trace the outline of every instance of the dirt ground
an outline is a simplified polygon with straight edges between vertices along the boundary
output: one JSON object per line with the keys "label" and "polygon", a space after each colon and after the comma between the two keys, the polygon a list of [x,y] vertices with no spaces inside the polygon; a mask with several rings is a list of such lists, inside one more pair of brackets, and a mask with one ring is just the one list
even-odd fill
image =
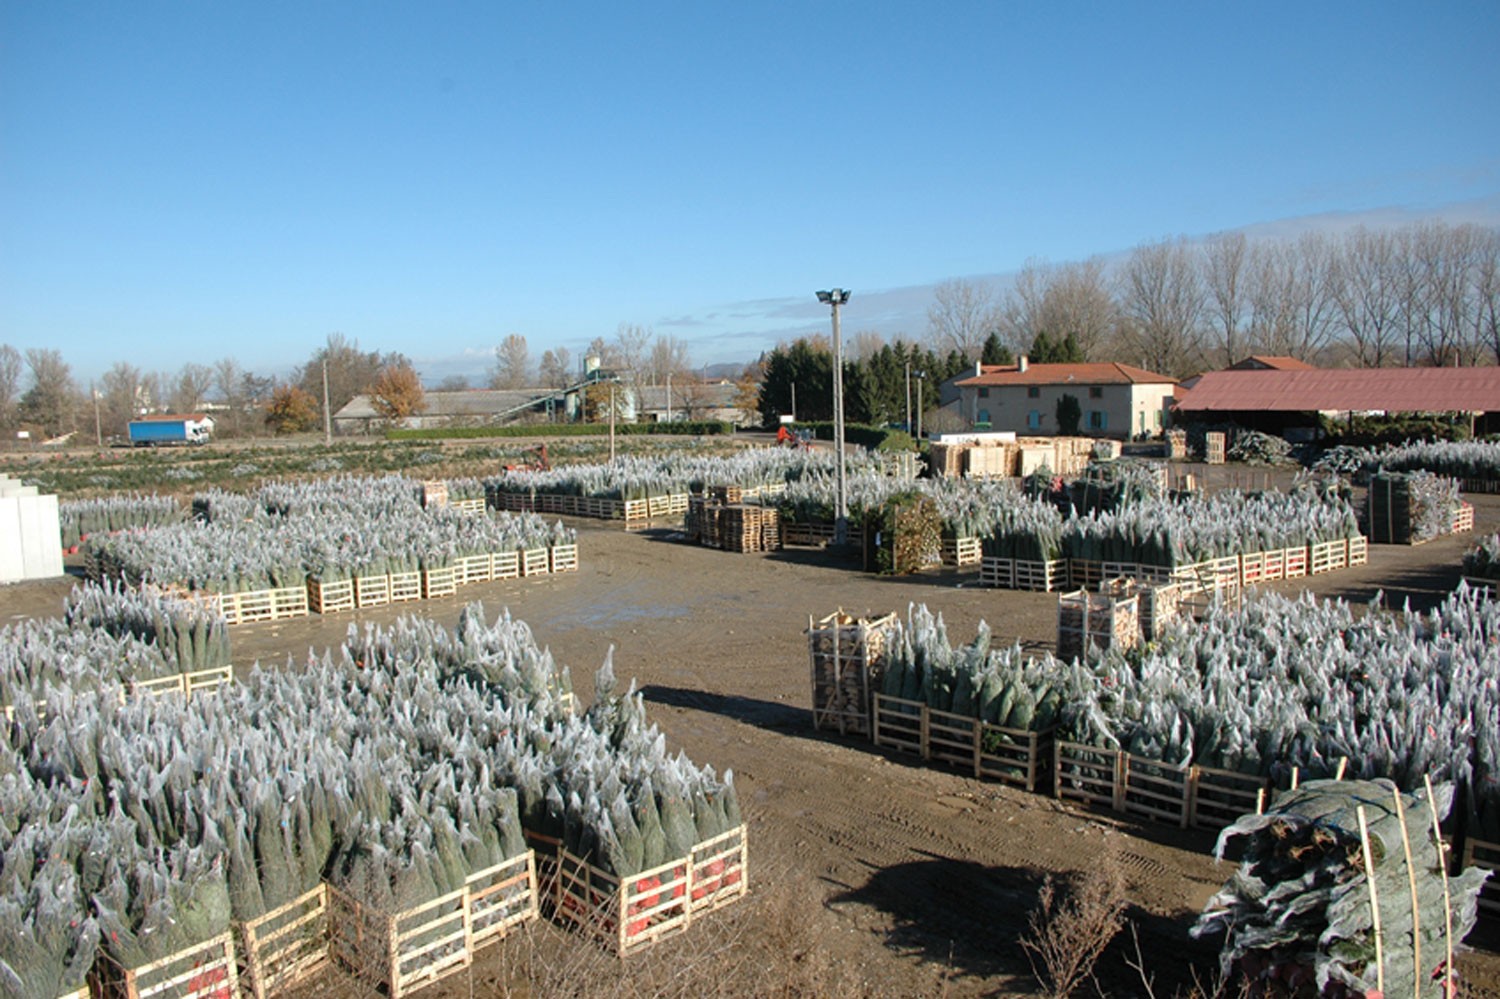
{"label": "dirt ground", "polygon": [[[575,688],[588,700],[594,672],[612,647],[617,675],[635,679],[668,740],[698,763],[733,769],[749,834],[752,896],[623,965],[580,958],[592,949],[579,938],[545,926],[483,952],[473,969],[423,994],[436,996],[590,994],[607,988],[620,994],[1031,995],[1036,988],[1019,941],[1043,877],[1087,869],[1113,854],[1128,878],[1131,918],[1159,997],[1215,965],[1216,948],[1187,937],[1197,911],[1232,871],[1210,857],[1214,837],[1089,811],[876,750],[866,742],[817,732],[812,728],[805,629],[809,618],[836,610],[883,613],[920,601],[943,613],[954,641],[967,641],[982,618],[1004,639],[1042,650],[1055,639],[1056,596],[980,589],[975,571],[938,571],[906,578],[875,578],[824,552],[802,549],[744,556],[691,546],[669,525],[636,532],[578,520],[581,569],[573,574],[466,587],[456,597],[401,607],[240,627],[232,632],[236,663],[284,664],[339,641],[350,624],[416,612],[452,625],[464,603],[481,599],[492,616],[507,606],[572,670]],[[1457,583],[1459,559],[1472,534],[1409,548],[1371,546],[1369,565],[1275,586],[1363,600],[1382,590],[1394,605],[1430,606]],[[70,579],[0,588],[0,622],[58,613]],[[1464,960],[1469,996],[1500,996],[1500,934],[1492,925],[1477,932],[1481,948]],[[1109,995],[1147,995],[1139,975],[1124,966],[1129,934],[1122,936],[1104,962],[1102,988]],[[1477,496],[1476,528],[1486,533],[1500,528],[1500,496]],[[348,980],[328,976],[309,986],[309,995],[360,994]],[[588,963],[590,977],[539,976],[536,967]]]}

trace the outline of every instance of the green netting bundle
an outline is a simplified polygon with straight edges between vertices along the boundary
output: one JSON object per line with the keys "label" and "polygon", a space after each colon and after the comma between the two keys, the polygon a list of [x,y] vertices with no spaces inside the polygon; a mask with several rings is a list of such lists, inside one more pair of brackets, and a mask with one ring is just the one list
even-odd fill
{"label": "green netting bundle", "polygon": [[[0,850],[0,997],[7,999],[30,999],[37,996],[55,997],[81,989],[93,964],[100,933],[98,922],[89,913],[76,862],[86,829],[85,820],[74,814],[58,817],[38,817],[19,829],[19,834]],[[0,804],[9,805],[5,795],[0,791]]]}
{"label": "green netting bundle", "polygon": [[[1441,785],[1431,803],[1424,792],[1401,794],[1402,815],[1398,816],[1392,782],[1380,781],[1313,781],[1283,795],[1264,815],[1247,815],[1223,831],[1218,843],[1219,856],[1232,838],[1248,837],[1244,858],[1233,878],[1208,903],[1191,933],[1196,937],[1225,933],[1221,959],[1225,973],[1237,967],[1253,978],[1286,979],[1294,970],[1311,971],[1320,995],[1341,987],[1362,995],[1377,987],[1376,934],[1370,882],[1372,878],[1380,916],[1380,942],[1385,995],[1412,995],[1417,984],[1430,995],[1451,995],[1445,985],[1446,923],[1451,918],[1455,948],[1475,923],[1478,893],[1488,873],[1473,867],[1446,882],[1450,903],[1445,913],[1442,845],[1433,837],[1434,809],[1441,820],[1451,804],[1452,785]],[[1366,866],[1357,810],[1365,809],[1373,868]],[[1412,878],[1416,887],[1416,912],[1412,904]]]}
{"label": "green netting bundle", "polygon": [[64,619],[69,626],[92,628],[117,637],[129,636],[155,646],[166,660],[182,672],[192,672],[229,665],[231,661],[228,626],[222,613],[199,602],[152,589],[135,589],[110,581],[99,584],[75,586],[65,602]]}
{"label": "green netting bundle", "polygon": [[1465,576],[1488,580],[1500,581],[1500,533],[1481,538],[1474,547],[1463,556],[1463,572]]}

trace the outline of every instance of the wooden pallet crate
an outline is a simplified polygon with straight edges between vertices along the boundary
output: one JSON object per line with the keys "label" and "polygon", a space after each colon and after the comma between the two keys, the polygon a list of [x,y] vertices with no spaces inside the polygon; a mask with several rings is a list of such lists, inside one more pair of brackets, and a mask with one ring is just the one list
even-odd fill
{"label": "wooden pallet crate", "polygon": [[474,498],[455,500],[450,500],[449,505],[452,509],[475,514],[483,514],[486,510],[486,504],[484,498]]}
{"label": "wooden pallet crate", "polygon": [[189,698],[197,693],[209,691],[233,682],[233,668],[230,664],[224,666],[183,673],[181,678],[183,691]]}
{"label": "wooden pallet crate", "polygon": [[425,480],[420,483],[422,504],[424,508],[434,509],[447,506],[449,502],[448,486],[446,480]]}
{"label": "wooden pallet crate", "polygon": [[240,978],[254,999],[267,999],[294,987],[298,983],[316,974],[329,963],[328,886],[321,883],[317,888],[253,920],[237,923],[234,928],[240,965]]}
{"label": "wooden pallet crate", "polygon": [[1124,594],[1123,589],[1118,593],[1081,590],[1060,594],[1058,601],[1057,655],[1064,660],[1084,657],[1090,649],[1131,648],[1137,644],[1141,636],[1138,594]]}
{"label": "wooden pallet crate", "polygon": [[504,938],[514,926],[539,918],[539,903],[535,854],[528,850],[515,858],[470,876],[466,882],[469,929],[469,947],[472,952]]}
{"label": "wooden pallet crate", "polygon": [[1224,464],[1226,459],[1226,434],[1222,432],[1216,432],[1210,431],[1205,434],[1205,463],[1210,464]]}
{"label": "wooden pallet crate", "polygon": [[165,676],[126,680],[126,692],[130,696],[160,696],[172,693],[181,694],[186,692],[183,675],[178,673]]}
{"label": "wooden pallet crate", "polygon": [[[622,879],[603,871],[546,838],[528,835],[529,840],[538,844],[538,863],[543,900],[553,918],[576,927],[622,957],[643,951],[661,940],[688,930],[694,917],[715,910],[743,896],[749,888],[745,830],[742,826],[694,846],[690,855]],[[556,850],[550,857],[541,851],[544,843]]]}
{"label": "wooden pallet crate", "polygon": [[231,933],[226,933],[211,940],[138,968],[126,969],[101,950],[90,976],[92,994],[102,999],[236,999],[239,989],[235,944]]}
{"label": "wooden pallet crate", "polygon": [[544,494],[536,496],[536,505],[539,512],[546,514],[560,515],[566,512],[572,512],[573,506],[569,503],[570,498],[557,494]]}
{"label": "wooden pallet crate", "polygon": [[353,579],[336,582],[323,582],[317,579],[309,578],[307,584],[309,607],[312,613],[325,614],[353,610],[356,605]]}
{"label": "wooden pallet crate", "polygon": [[523,550],[519,553],[521,573],[522,577],[528,577],[547,574],[549,570],[548,550],[544,547],[535,549]]}
{"label": "wooden pallet crate", "polygon": [[1463,855],[1463,867],[1476,866],[1496,873],[1489,878],[1479,896],[1479,907],[1482,915],[1500,919],[1500,844],[1469,838],[1465,844]]}
{"label": "wooden pallet crate", "polygon": [[834,524],[818,523],[806,523],[784,520],[779,523],[782,546],[811,547],[822,547],[832,542],[835,536],[835,528]]}
{"label": "wooden pallet crate", "polygon": [[1500,479],[1461,479],[1460,484],[1462,492],[1489,494],[1500,493]]}
{"label": "wooden pallet crate", "polygon": [[391,602],[391,580],[388,574],[358,576],[353,579],[356,607],[361,608],[384,605]]}
{"label": "wooden pallet crate", "polygon": [[623,501],[622,514],[627,523],[649,519],[649,502],[644,499]]}
{"label": "wooden pallet crate", "polygon": [[1357,535],[1354,537],[1346,539],[1346,563],[1348,567],[1353,567],[1368,564],[1368,539],[1361,535]]}
{"label": "wooden pallet crate", "polygon": [[1266,582],[1275,581],[1285,578],[1286,570],[1285,549],[1277,549],[1260,553],[1260,557],[1262,561],[1262,570],[1261,581]]}
{"label": "wooden pallet crate", "polygon": [[394,603],[414,601],[422,599],[422,574],[419,570],[413,572],[393,573],[388,576],[389,582],[390,602]]}
{"label": "wooden pallet crate", "polygon": [[809,652],[813,723],[816,729],[836,730],[842,734],[871,732],[872,693],[878,686],[886,665],[891,635],[898,624],[895,612],[879,617],[857,618],[840,610],[815,622],[809,615],[807,634]]}
{"label": "wooden pallet crate", "polygon": [[549,570],[553,574],[564,572],[575,571],[579,568],[578,557],[578,549],[576,544],[568,545],[553,545],[548,548]]}
{"label": "wooden pallet crate", "polygon": [[1289,579],[1307,576],[1308,563],[1307,561],[1308,551],[1307,547],[1289,547],[1283,550],[1284,578]]}
{"label": "wooden pallet crate", "polygon": [[1119,811],[1124,809],[1121,794],[1123,782],[1120,778],[1121,752],[1057,739],[1054,748],[1054,796],[1061,800],[1068,800],[1087,805],[1100,806]]}
{"label": "wooden pallet crate", "polygon": [[959,537],[953,538],[943,537],[941,544],[941,559],[943,564],[957,566],[977,565],[981,563],[982,554],[980,538],[974,537]]}
{"label": "wooden pallet crate", "polygon": [[520,555],[518,551],[497,552],[491,555],[492,576],[493,580],[503,580],[517,578],[521,575]]}
{"label": "wooden pallet crate", "polygon": [[425,569],[421,570],[422,588],[423,599],[434,599],[452,595],[456,592],[457,584],[456,570],[450,566],[445,568]]}
{"label": "wooden pallet crate", "polygon": [[1184,828],[1189,826],[1192,776],[1190,767],[1178,767],[1162,762],[1122,753],[1118,755],[1117,778],[1120,782],[1117,796],[1120,810],[1127,814],[1168,823]]}
{"label": "wooden pallet crate", "polygon": [[1242,553],[1239,557],[1240,565],[1240,578],[1243,585],[1251,585],[1265,581],[1265,562],[1266,552]]}

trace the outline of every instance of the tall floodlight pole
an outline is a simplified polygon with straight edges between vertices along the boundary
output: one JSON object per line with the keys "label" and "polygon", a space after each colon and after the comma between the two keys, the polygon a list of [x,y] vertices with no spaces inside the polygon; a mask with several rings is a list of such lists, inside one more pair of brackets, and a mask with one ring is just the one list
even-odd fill
{"label": "tall floodlight pole", "polygon": [[325,445],[331,445],[331,412],[329,402],[329,386],[326,356],[322,362],[323,413],[324,420],[325,440]]}
{"label": "tall floodlight pole", "polygon": [[926,373],[920,370],[914,373],[918,381],[918,385],[916,403],[916,427],[917,433],[916,435],[919,445],[922,438],[922,419],[923,401]]}
{"label": "tall floodlight pole", "polygon": [[843,388],[843,352],[840,324],[840,307],[848,302],[851,291],[836,288],[830,291],[818,291],[818,301],[831,306],[834,355],[833,388],[834,432],[836,455],[837,501],[834,544],[841,546],[847,544],[847,490],[845,460],[845,438]]}
{"label": "tall floodlight pole", "polygon": [[908,434],[912,433],[911,406],[912,401],[911,392],[911,371],[910,362],[908,359],[905,363],[905,429]]}
{"label": "tall floodlight pole", "polygon": [[666,375],[666,418],[667,422],[672,422],[672,400],[671,385],[672,373],[669,371]]}

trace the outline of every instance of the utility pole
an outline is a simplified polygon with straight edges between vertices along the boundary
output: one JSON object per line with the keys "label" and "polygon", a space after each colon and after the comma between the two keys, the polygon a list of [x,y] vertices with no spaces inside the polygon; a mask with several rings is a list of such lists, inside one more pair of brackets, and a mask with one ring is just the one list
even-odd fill
{"label": "utility pole", "polygon": [[794,423],[796,418],[796,386],[795,382],[791,382],[791,413]]}
{"label": "utility pole", "polygon": [[834,544],[838,546],[846,546],[848,538],[848,522],[843,387],[843,352],[840,323],[840,308],[850,299],[851,291],[836,288],[831,291],[817,291],[818,300],[832,307],[832,328],[834,352],[833,390],[834,430],[836,455],[837,501]]}
{"label": "utility pole", "polygon": [[325,444],[331,446],[331,416],[329,400],[329,389],[328,380],[327,361],[326,355],[322,362],[323,413],[324,418]]}
{"label": "utility pole", "polygon": [[671,388],[672,372],[668,371],[666,375],[666,418],[667,422],[672,422],[672,397]]}
{"label": "utility pole", "polygon": [[615,428],[615,383],[611,381],[610,386],[609,409],[609,430],[610,464],[613,465],[616,455]]}
{"label": "utility pole", "polygon": [[907,433],[911,433],[912,429],[911,410],[911,375],[910,360],[905,361],[905,421],[904,425]]}
{"label": "utility pole", "polygon": [[90,394],[93,400],[94,411],[96,427],[96,446],[102,447],[102,426],[100,410],[100,397],[99,393],[95,388],[94,384],[91,380],[90,385]]}

